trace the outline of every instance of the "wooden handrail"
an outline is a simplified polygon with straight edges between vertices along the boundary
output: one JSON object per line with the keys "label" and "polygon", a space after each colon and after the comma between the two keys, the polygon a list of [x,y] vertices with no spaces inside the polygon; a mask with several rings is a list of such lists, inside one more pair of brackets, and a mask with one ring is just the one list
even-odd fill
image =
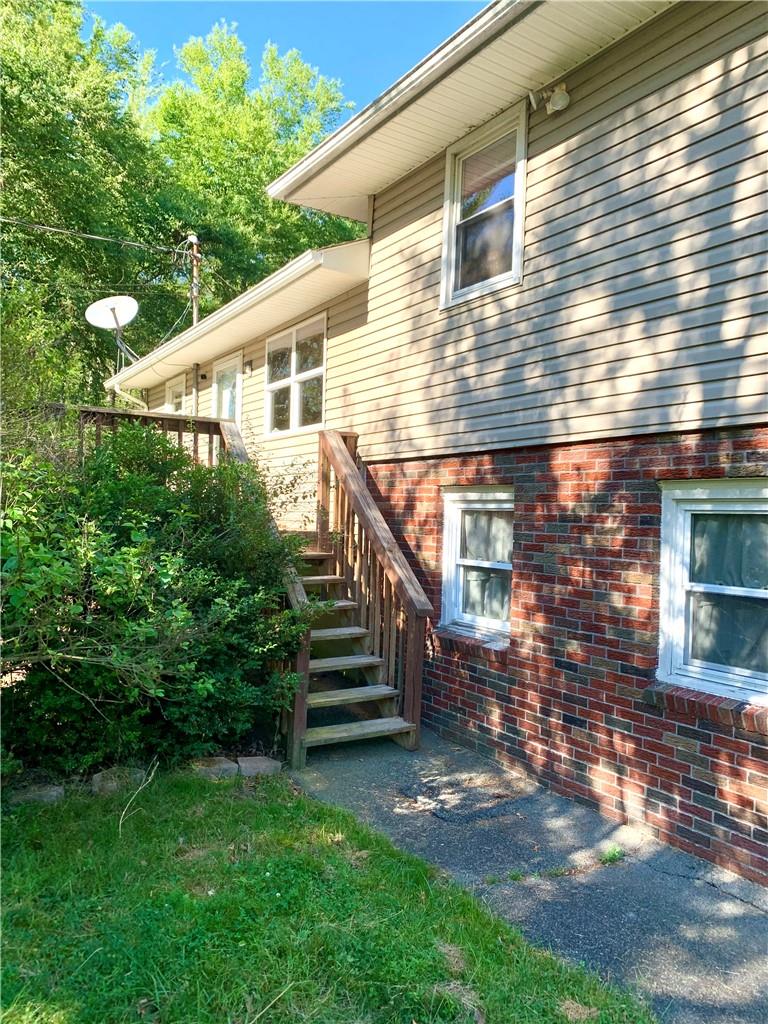
{"label": "wooden handrail", "polygon": [[427,618],[433,614],[432,607],[367,487],[363,474],[355,462],[356,434],[324,430],[319,436],[318,481],[318,549],[331,551],[337,576],[344,580],[357,609],[358,623],[365,631],[364,645],[367,652],[381,661],[379,678],[397,693],[395,701],[399,714],[416,728],[398,741],[412,749],[418,746],[422,679]]}
{"label": "wooden handrail", "polygon": [[433,615],[433,608],[397,543],[365,483],[340,433],[336,431],[322,431],[320,435],[320,447],[333,469],[339,482],[343,487],[357,516],[363,527],[382,567],[408,612],[418,617]]}

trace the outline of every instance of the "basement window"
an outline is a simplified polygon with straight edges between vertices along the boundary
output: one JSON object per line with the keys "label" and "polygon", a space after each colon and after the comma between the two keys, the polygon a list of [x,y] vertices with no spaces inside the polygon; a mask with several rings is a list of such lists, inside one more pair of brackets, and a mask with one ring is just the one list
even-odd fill
{"label": "basement window", "polygon": [[509,632],[513,536],[513,496],[511,492],[475,490],[460,490],[444,492],[443,582],[441,626],[458,626],[467,631],[481,634]]}
{"label": "basement window", "polygon": [[325,318],[321,317],[300,325],[267,341],[265,412],[265,434],[272,434],[317,429],[323,421],[325,359],[326,339]]}
{"label": "basement window", "polygon": [[709,693],[768,705],[768,480],[754,480],[662,482],[662,550],[660,592],[660,651],[658,675],[661,680]]}
{"label": "basement window", "polygon": [[526,151],[526,106],[521,104],[474,132],[447,151],[441,303],[445,306],[520,282],[522,277],[523,224]]}

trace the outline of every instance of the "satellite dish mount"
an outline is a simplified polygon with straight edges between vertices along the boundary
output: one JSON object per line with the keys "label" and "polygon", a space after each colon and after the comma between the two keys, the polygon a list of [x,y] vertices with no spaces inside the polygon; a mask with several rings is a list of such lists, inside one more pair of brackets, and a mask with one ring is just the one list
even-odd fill
{"label": "satellite dish mount", "polygon": [[87,307],[85,314],[86,320],[95,327],[114,331],[117,348],[117,359],[116,372],[120,372],[125,366],[135,362],[140,357],[123,341],[123,328],[134,319],[138,311],[138,304],[132,296],[119,295],[98,300]]}

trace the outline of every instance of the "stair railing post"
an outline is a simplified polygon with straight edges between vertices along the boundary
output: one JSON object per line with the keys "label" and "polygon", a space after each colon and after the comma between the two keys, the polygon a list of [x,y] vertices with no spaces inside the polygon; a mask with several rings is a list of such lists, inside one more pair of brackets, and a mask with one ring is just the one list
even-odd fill
{"label": "stair railing post", "polygon": [[323,551],[327,550],[329,538],[330,486],[331,477],[330,462],[324,449],[322,431],[318,443],[318,474],[317,497],[317,544],[318,550]]}
{"label": "stair railing post", "polygon": [[294,698],[293,707],[289,715],[287,739],[287,749],[289,765],[296,770],[304,769],[306,762],[306,748],[304,740],[307,729],[307,705],[309,682],[310,641],[310,633],[308,629],[302,641],[302,645],[297,655],[295,669],[299,677],[299,682]]}

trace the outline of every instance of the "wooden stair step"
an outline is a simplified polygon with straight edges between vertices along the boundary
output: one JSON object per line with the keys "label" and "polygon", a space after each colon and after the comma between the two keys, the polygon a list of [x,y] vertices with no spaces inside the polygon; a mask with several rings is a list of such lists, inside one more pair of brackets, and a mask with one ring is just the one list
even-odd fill
{"label": "wooden stair step", "polygon": [[338,627],[315,629],[311,630],[311,640],[361,639],[370,635],[370,631],[360,626],[342,626]]}
{"label": "wooden stair step", "polygon": [[316,673],[339,671],[346,669],[365,668],[383,665],[383,658],[360,654],[309,660],[309,674]]}
{"label": "wooden stair step", "polygon": [[331,602],[331,609],[341,611],[352,610],[358,607],[358,605],[356,601],[349,599],[342,599]]}
{"label": "wooden stair step", "polygon": [[343,582],[345,578],[337,575],[312,575],[299,577],[304,586],[311,585],[327,584],[332,583]]}
{"label": "wooden stair step", "polygon": [[325,708],[357,703],[395,698],[399,692],[395,689],[385,685],[371,685],[366,686],[315,692],[308,695],[307,702],[309,708]]}
{"label": "wooden stair step", "polygon": [[307,729],[304,739],[305,746],[312,747],[334,743],[414,732],[416,727],[413,723],[409,723],[399,717],[389,717],[329,726],[314,727]]}
{"label": "wooden stair step", "polygon": [[313,550],[311,551],[304,551],[301,555],[301,560],[308,561],[318,561],[325,560],[332,557],[334,553],[329,551],[321,551]]}

